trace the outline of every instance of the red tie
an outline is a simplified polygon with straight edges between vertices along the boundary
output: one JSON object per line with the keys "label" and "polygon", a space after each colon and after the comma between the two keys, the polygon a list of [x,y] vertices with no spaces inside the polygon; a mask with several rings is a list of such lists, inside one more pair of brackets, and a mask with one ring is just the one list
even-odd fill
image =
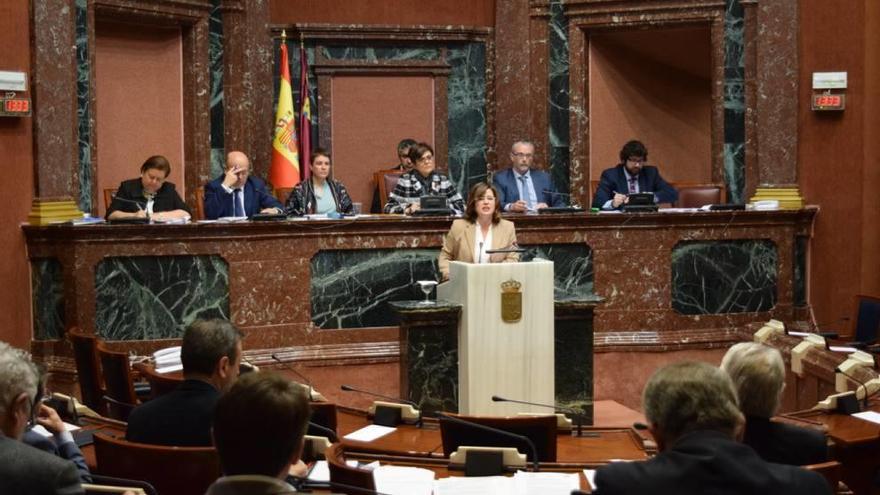
{"label": "red tie", "polygon": [[629,181],[629,193],[632,194],[637,193],[637,177],[631,177],[627,180]]}

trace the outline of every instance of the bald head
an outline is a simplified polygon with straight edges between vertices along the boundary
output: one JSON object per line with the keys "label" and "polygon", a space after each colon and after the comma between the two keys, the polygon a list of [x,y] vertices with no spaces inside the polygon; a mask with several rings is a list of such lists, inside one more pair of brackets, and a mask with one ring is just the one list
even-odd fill
{"label": "bald head", "polygon": [[250,161],[246,154],[240,151],[232,151],[227,154],[226,165],[226,171],[223,183],[227,186],[234,189],[243,187],[247,179],[250,172]]}

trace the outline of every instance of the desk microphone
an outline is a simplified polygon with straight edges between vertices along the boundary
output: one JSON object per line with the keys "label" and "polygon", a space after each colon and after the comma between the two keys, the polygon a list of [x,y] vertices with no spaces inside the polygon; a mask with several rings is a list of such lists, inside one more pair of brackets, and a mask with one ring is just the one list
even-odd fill
{"label": "desk microphone", "polygon": [[536,403],[506,398],[494,395],[490,399],[495,402],[506,402],[547,408],[552,409],[557,412],[572,414],[574,416],[576,423],[576,430],[578,438],[582,436],[582,417],[583,411],[579,411],[574,408],[564,407],[560,407],[556,405]]}
{"label": "desk microphone", "polygon": [[387,400],[393,402],[410,405],[415,409],[419,416],[416,425],[418,428],[422,428],[422,414],[419,405],[413,401],[400,398],[383,395],[378,393],[355,388],[345,384],[340,386],[341,390],[348,392],[355,392]]}
{"label": "desk microphone", "polygon": [[502,436],[517,440],[525,444],[529,447],[532,458],[533,472],[539,472],[539,464],[536,447],[532,440],[526,436],[517,434],[507,431],[449,415],[439,411],[436,416],[441,420],[447,420],[451,422],[471,427]]}
{"label": "desk microphone", "polygon": [[146,207],[146,203],[142,204],[142,203],[138,201],[117,196],[119,195],[114,195],[112,200],[111,203],[112,205],[112,201],[120,200],[121,202],[133,204],[137,206],[139,211],[143,211]]}
{"label": "desk microphone", "polygon": [[291,366],[284,362],[283,362],[275,353],[271,354],[271,358],[282,366],[283,368],[292,372],[298,377],[304,381],[308,387],[309,398],[310,402],[314,402],[313,389],[312,385],[309,379],[304,375]]}
{"label": "desk microphone", "polygon": [[[376,490],[333,481],[320,481],[312,480],[306,477],[299,477],[288,474],[285,479],[298,490],[296,491],[305,493],[309,491],[309,488],[321,488],[328,487],[341,489],[345,493],[352,495],[390,495],[384,492],[380,492]],[[287,495],[288,492],[284,492],[278,495]]]}
{"label": "desk microphone", "polygon": [[319,436],[324,436],[328,438],[332,443],[338,442],[338,437],[335,431],[331,429],[319,424],[309,420],[307,431],[313,431],[323,434]]}
{"label": "desk microphone", "polygon": [[562,196],[566,198],[570,198],[571,194],[554,191],[546,189],[542,190],[542,192],[546,194]]}
{"label": "desk microphone", "polygon": [[867,383],[857,378],[853,375],[844,372],[839,366],[835,368],[835,373],[840,373],[854,381],[864,388],[865,392],[863,399],[863,410],[868,410],[869,406],[869,402],[868,391]]}
{"label": "desk microphone", "polygon": [[850,317],[844,316],[832,321],[820,323],[811,323],[813,328],[816,333],[819,333],[820,328],[850,320]]}

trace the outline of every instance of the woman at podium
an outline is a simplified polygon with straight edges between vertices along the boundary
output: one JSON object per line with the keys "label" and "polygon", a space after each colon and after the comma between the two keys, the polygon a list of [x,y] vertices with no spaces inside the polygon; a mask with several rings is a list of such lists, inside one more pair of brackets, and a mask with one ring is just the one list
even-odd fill
{"label": "woman at podium", "polygon": [[170,162],[164,156],[156,155],[147,159],[141,166],[141,178],[122,181],[107,209],[106,220],[138,219],[158,221],[167,221],[190,217],[190,212],[187,206],[177,192],[174,184],[166,180],[171,170]]}
{"label": "woman at podium", "polygon": [[507,220],[502,219],[500,214],[501,208],[499,196],[494,186],[486,183],[478,183],[471,188],[465,210],[464,218],[455,220],[445,237],[438,260],[439,269],[443,280],[449,279],[449,261],[456,261],[479,263],[518,262],[519,254],[515,252],[488,254],[487,251],[517,247],[514,224]]}
{"label": "woman at podium", "polygon": [[342,183],[331,178],[331,161],[330,154],[322,148],[317,148],[311,153],[310,160],[311,177],[297,185],[293,190],[288,198],[285,208],[289,215],[302,216],[308,214],[325,214],[350,215],[354,213],[353,203],[345,187]]}

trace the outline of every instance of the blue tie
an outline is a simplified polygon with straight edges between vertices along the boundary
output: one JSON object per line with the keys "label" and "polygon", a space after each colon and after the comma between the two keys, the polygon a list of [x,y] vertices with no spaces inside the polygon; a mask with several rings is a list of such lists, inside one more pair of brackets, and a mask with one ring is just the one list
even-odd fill
{"label": "blue tie", "polygon": [[526,203],[528,209],[531,210],[533,209],[533,205],[531,199],[531,197],[528,185],[528,177],[522,174],[519,178],[521,181],[521,197]]}
{"label": "blue tie", "polygon": [[234,216],[241,217],[245,216],[242,202],[241,197],[242,189],[236,189],[233,191],[234,207]]}

